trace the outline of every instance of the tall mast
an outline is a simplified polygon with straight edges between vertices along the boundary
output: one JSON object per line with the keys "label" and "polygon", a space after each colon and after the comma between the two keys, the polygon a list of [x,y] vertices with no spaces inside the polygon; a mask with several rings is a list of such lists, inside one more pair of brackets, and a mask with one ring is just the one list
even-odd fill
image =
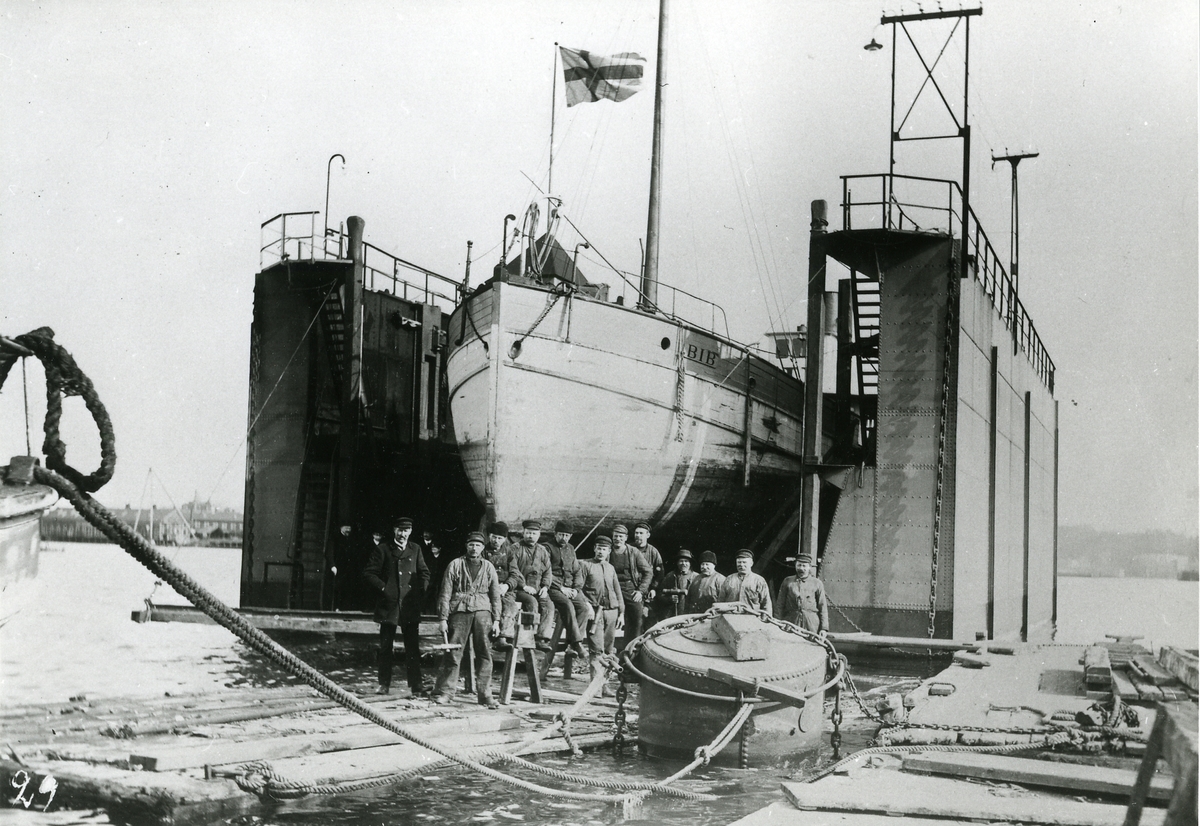
{"label": "tall mast", "polygon": [[554,55],[552,73],[552,88],[549,155],[548,173],[547,194],[553,193],[553,164],[554,146],[556,103],[557,73],[557,60],[559,48],[557,40],[554,45]]}
{"label": "tall mast", "polygon": [[662,110],[663,89],[667,82],[665,57],[668,13],[667,8],[668,0],[660,0],[655,91],[652,154],[645,262],[641,280],[639,309],[653,313],[657,306],[659,234],[661,179]]}

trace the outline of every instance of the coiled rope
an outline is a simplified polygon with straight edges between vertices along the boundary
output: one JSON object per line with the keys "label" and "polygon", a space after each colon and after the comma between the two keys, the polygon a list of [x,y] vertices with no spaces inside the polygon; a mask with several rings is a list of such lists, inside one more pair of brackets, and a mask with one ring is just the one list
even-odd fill
{"label": "coiled rope", "polygon": [[[54,461],[58,469],[34,467],[34,479],[57,490],[89,522],[194,605],[249,646],[330,699],[363,718],[423,748],[502,783],[552,797],[610,804],[620,803],[627,808],[640,804],[643,794],[612,795],[577,792],[549,788],[499,772],[484,763],[419,736],[381,714],[266,635],[180,569],[89,495],[110,479],[115,465],[115,444],[110,420],[92,385],[67,352],[52,341],[53,332],[46,327],[15,339],[42,360],[48,379],[48,410],[45,423],[47,464]],[[89,475],[80,474],[66,463],[65,450],[58,433],[62,394],[83,396],[101,432],[103,459],[100,471]],[[708,801],[714,797],[643,783],[599,780],[579,775],[569,775],[571,782],[610,789],[633,789]],[[503,759],[545,773],[545,768],[510,755]]]}
{"label": "coiled rope", "polygon": [[[90,379],[79,369],[72,356],[53,340],[54,332],[47,326],[14,338],[15,342],[27,349],[42,362],[46,378],[47,407],[45,421],[43,451],[46,457],[46,467],[61,474],[76,487],[87,492],[97,491],[113,477],[116,461],[115,436],[111,420]],[[80,473],[66,461],[66,446],[61,439],[59,431],[64,396],[81,396],[96,425],[100,436],[101,462],[97,470],[90,474]],[[0,376],[1,387],[5,376]]]}

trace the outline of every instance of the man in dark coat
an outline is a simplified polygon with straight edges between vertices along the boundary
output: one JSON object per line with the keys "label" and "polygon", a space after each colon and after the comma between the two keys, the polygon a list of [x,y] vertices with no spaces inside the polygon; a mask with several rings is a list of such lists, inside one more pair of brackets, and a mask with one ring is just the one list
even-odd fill
{"label": "man in dark coat", "polygon": [[492,563],[497,573],[502,602],[500,634],[496,641],[497,647],[504,651],[510,646],[516,635],[515,627],[518,611],[514,592],[517,586],[517,580],[509,581],[510,561],[517,546],[509,540],[510,532],[507,524],[502,521],[491,522],[488,531],[488,543],[484,551],[484,558]]}
{"label": "man in dark coat", "polygon": [[718,599],[719,593],[725,581],[725,577],[716,571],[716,555],[711,551],[704,551],[700,557],[700,568],[699,575],[690,583],[684,609],[684,613],[702,613],[708,610]]}
{"label": "man in dark coat", "polygon": [[583,644],[586,639],[585,631],[591,619],[590,607],[582,591],[582,574],[575,547],[571,544],[572,532],[570,523],[560,520],[555,524],[553,535],[545,544],[549,551],[552,581],[549,594],[558,614],[562,618],[571,648],[579,656],[585,656]]}
{"label": "man in dark coat", "polygon": [[426,528],[422,535],[422,550],[425,562],[430,572],[430,587],[426,590],[425,607],[426,613],[436,613],[442,580],[446,569],[452,559],[457,555],[452,553],[438,543],[432,530]]}
{"label": "man in dark coat", "polygon": [[424,595],[430,584],[430,572],[424,561],[419,543],[410,540],[413,520],[399,517],[393,524],[392,539],[376,548],[364,569],[364,578],[379,594],[374,617],[380,624],[380,647],[378,657],[379,694],[387,694],[390,690],[393,661],[393,648],[396,629],[400,627],[404,644],[408,685],[414,697],[422,692],[419,640],[419,625]]}

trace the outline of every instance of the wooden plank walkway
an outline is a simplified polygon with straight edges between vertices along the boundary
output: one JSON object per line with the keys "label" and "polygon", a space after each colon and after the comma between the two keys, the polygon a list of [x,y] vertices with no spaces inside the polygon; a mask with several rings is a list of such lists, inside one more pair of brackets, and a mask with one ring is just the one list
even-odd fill
{"label": "wooden plank walkway", "polygon": [[[846,826],[882,826],[899,821],[916,826],[973,822],[1042,824],[1046,826],[1084,826],[1125,823],[1127,804],[1139,778],[1138,744],[1126,743],[1127,754],[1060,754],[1005,756],[965,752],[919,751],[919,744],[981,745],[1020,742],[1045,736],[1037,733],[1055,713],[1070,719],[1099,702],[1111,701],[1113,691],[1145,702],[1144,687],[1169,687],[1170,679],[1143,661],[1142,668],[1164,682],[1158,686],[1145,678],[1137,687],[1126,669],[1149,654],[1125,639],[1101,648],[1065,645],[980,646],[971,651],[964,644],[955,654],[955,662],[911,691],[897,707],[906,726],[890,730],[888,743],[914,743],[903,760],[896,755],[873,757],[812,783],[783,783],[784,799],[737,822],[734,826],[813,826],[831,824]],[[1161,772],[1146,779],[1147,797],[1161,804],[1171,801],[1177,779]],[[1153,709],[1135,708],[1142,735],[1149,735],[1155,717]],[[1142,823],[1163,824],[1167,813],[1161,808],[1144,810]],[[1088,684],[1085,666],[1091,667],[1092,686]],[[1194,759],[1184,770],[1194,772]]]}
{"label": "wooden plank walkway", "polygon": [[[895,771],[877,770],[851,777],[830,776],[812,784],[783,783],[784,793],[797,809],[885,814],[897,817],[948,818],[974,822],[1041,824],[1045,826],[1122,826],[1126,810],[1124,805],[1081,802],[1063,798],[1004,790],[943,778],[918,776]],[[1163,822],[1162,810],[1147,810],[1144,824],[1154,826]]]}
{"label": "wooden plank walkway", "polygon": [[[276,689],[242,689],[205,694],[148,698],[78,699],[70,703],[6,707],[0,711],[0,783],[15,790],[24,781],[32,809],[40,811],[48,796],[33,794],[48,776],[58,785],[52,809],[104,807],[113,818],[139,822],[202,824],[261,810],[260,797],[242,790],[232,778],[247,762],[268,761],[275,772],[299,783],[336,784],[384,777],[445,762],[442,757],[367,722],[305,687]],[[460,695],[448,706],[390,695],[362,698],[381,712],[432,743],[462,753],[515,749],[535,732],[553,723],[553,714],[575,701],[587,684],[581,680],[553,680],[557,688],[545,688],[543,699],[557,708],[523,702],[517,690],[513,704],[494,711],[478,705],[472,696]],[[572,726],[573,741],[583,748],[611,742],[613,702],[597,699]],[[562,736],[552,736],[521,751],[525,754],[570,751]]]}

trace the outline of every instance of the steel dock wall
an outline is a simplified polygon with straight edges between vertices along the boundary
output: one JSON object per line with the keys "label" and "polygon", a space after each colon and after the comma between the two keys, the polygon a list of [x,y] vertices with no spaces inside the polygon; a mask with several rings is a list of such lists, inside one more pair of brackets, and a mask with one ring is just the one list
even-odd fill
{"label": "steel dock wall", "polygon": [[[959,455],[955,484],[960,506],[954,539],[957,574],[954,604],[956,638],[968,638],[977,631],[989,632],[989,638],[1046,641],[1052,637],[1056,466],[1055,440],[1056,409],[1052,391],[1033,368],[1023,349],[1014,354],[1013,336],[979,281],[972,278],[962,281],[957,344],[959,386],[955,436]],[[994,440],[994,469],[989,458]]]}
{"label": "steel dock wall", "polygon": [[[1055,449],[1055,405],[1052,392],[1021,349],[1015,356],[1012,333],[977,277],[959,280],[958,245],[951,237],[874,231],[866,235],[847,230],[831,240],[830,254],[847,265],[880,276],[879,408],[875,460],[852,470],[837,505],[823,555],[821,575],[836,609],[831,619],[834,630],[923,637],[929,634],[933,596],[933,637],[971,639],[979,632],[996,639],[1048,640],[1053,632]],[[940,462],[942,483],[940,520],[936,508]],[[945,427],[944,454],[939,462],[940,428]],[[942,394],[949,393],[943,417]]]}

